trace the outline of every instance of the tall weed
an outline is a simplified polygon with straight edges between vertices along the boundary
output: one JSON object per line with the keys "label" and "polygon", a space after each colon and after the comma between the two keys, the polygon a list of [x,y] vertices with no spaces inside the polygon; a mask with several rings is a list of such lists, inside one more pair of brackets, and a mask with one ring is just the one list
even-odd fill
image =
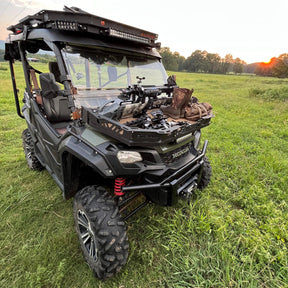
{"label": "tall weed", "polygon": [[257,88],[253,88],[249,89],[249,95],[250,97],[254,97],[265,100],[266,101],[288,101],[288,87],[281,87],[279,88]]}

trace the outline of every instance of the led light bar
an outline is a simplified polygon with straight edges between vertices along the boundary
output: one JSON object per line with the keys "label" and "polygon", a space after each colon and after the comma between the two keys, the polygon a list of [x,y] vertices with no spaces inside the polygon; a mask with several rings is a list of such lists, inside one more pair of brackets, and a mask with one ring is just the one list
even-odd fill
{"label": "led light bar", "polygon": [[109,31],[109,36],[117,37],[120,38],[128,40],[135,41],[143,43],[150,43],[150,40],[151,39],[140,36],[132,34],[125,32],[124,32],[110,28],[108,31]]}

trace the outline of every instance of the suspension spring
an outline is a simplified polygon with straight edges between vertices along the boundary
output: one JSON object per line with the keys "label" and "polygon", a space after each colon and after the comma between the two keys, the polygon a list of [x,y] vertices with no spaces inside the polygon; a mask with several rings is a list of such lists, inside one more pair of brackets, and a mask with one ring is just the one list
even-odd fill
{"label": "suspension spring", "polygon": [[114,194],[119,197],[124,195],[124,192],[122,192],[122,187],[125,186],[126,180],[127,179],[119,177],[115,179],[114,190]]}

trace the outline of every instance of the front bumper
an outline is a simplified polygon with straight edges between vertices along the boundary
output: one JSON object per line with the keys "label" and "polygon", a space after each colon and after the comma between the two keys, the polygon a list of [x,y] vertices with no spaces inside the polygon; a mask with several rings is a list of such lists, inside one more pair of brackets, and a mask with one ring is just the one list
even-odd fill
{"label": "front bumper", "polygon": [[166,178],[160,182],[151,184],[139,185],[126,186],[122,187],[122,191],[125,193],[127,192],[138,191],[142,192],[149,197],[152,201],[157,203],[161,205],[172,205],[174,195],[182,196],[183,197],[188,198],[197,187],[197,183],[200,179],[201,174],[205,156],[208,144],[208,140],[205,140],[201,153],[191,161]]}

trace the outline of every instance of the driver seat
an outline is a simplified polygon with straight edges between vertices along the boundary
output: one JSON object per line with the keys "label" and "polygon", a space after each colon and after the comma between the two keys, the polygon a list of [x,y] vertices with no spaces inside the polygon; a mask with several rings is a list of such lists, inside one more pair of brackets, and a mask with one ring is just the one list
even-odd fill
{"label": "driver seat", "polygon": [[48,121],[54,123],[58,122],[71,121],[71,112],[68,106],[68,98],[63,96],[60,86],[56,83],[55,79],[54,74],[50,73],[42,73],[39,77],[42,92],[41,92],[44,110]]}

